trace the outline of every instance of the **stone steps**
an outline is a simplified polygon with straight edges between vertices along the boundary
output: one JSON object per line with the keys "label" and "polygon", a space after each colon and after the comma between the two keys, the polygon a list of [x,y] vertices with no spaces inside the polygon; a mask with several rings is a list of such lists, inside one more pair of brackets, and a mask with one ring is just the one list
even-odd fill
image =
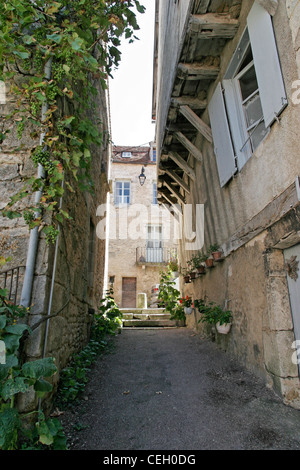
{"label": "stone steps", "polygon": [[165,312],[163,308],[136,309],[123,308],[119,310],[121,310],[123,317],[123,328],[170,328],[183,327],[184,323],[177,320],[171,320],[169,313]]}

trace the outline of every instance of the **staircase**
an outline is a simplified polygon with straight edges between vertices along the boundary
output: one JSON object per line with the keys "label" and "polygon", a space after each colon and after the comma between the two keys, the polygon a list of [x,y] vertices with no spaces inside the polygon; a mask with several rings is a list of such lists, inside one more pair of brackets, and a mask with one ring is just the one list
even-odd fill
{"label": "staircase", "polygon": [[119,310],[121,310],[123,317],[123,328],[172,328],[181,327],[185,326],[183,321],[176,320],[170,320],[170,314],[168,313],[162,308],[136,309],[138,308],[123,308]]}

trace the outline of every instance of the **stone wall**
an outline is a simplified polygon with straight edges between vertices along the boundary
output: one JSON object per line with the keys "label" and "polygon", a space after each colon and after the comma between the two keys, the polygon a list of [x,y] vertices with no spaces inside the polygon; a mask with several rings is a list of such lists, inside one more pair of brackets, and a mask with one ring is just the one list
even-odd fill
{"label": "stone wall", "polygon": [[[44,356],[54,356],[59,370],[66,366],[72,355],[84,346],[89,338],[92,315],[103,295],[105,254],[105,240],[97,239],[96,232],[97,219],[96,214],[98,205],[105,203],[108,191],[107,170],[110,153],[107,96],[98,83],[94,83],[99,93],[95,98],[97,115],[92,114],[90,118],[97,123],[100,118],[99,131],[104,137],[101,147],[91,148],[92,158],[91,174],[95,185],[94,194],[83,193],[67,171],[64,178],[73,186],[74,192],[70,192],[66,187],[62,202],[62,208],[68,212],[73,219],[61,223],[57,254],[56,269],[54,269],[55,245],[47,245],[44,235],[40,232],[33,283],[30,314],[27,320],[34,331],[26,343],[26,352],[28,359]],[[16,137],[15,128],[8,122],[12,130],[0,149],[1,168],[0,175],[0,208],[5,207],[12,195],[22,187],[24,177],[33,175],[36,171],[29,157],[31,148],[38,143],[30,138],[29,131],[22,138],[22,151],[16,150],[20,143]],[[22,218],[10,220],[1,216],[0,234],[3,250],[0,255],[6,256],[10,255],[12,259],[2,270],[26,264],[28,245],[30,233]],[[16,105],[14,97],[7,94],[7,104],[1,106],[1,112],[4,116]],[[23,406],[32,407],[33,403],[27,404],[27,397]],[[53,381],[58,382],[59,374],[56,374]],[[46,321],[48,314],[55,316]],[[28,201],[24,200],[21,204],[25,205]],[[20,283],[22,288],[22,277]]]}

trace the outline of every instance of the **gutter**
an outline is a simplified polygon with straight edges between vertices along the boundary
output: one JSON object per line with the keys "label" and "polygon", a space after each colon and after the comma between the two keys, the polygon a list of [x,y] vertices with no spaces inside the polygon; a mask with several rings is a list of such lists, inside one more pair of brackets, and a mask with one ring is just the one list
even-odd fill
{"label": "gutter", "polygon": [[[22,291],[20,304],[26,308],[30,306],[32,292],[34,272],[37,252],[39,234],[38,227],[33,228],[35,229],[31,229],[27,255],[26,267]],[[51,56],[45,65],[44,73],[45,71],[45,79],[50,80],[51,78],[52,60]],[[45,171],[42,165],[39,164],[38,167],[37,178],[45,178]],[[46,120],[46,114],[48,110],[48,104],[47,102],[42,105],[42,121]],[[39,204],[40,200],[42,196],[42,191],[36,191],[35,200],[35,204]],[[46,132],[45,131],[41,133],[40,140],[40,145],[43,145],[44,140]],[[37,212],[37,216],[39,215]]]}

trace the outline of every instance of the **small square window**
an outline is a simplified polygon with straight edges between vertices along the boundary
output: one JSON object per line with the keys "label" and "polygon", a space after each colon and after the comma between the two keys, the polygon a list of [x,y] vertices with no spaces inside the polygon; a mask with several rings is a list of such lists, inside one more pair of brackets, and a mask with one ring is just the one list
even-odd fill
{"label": "small square window", "polygon": [[131,158],[132,154],[131,152],[122,152],[122,158]]}

